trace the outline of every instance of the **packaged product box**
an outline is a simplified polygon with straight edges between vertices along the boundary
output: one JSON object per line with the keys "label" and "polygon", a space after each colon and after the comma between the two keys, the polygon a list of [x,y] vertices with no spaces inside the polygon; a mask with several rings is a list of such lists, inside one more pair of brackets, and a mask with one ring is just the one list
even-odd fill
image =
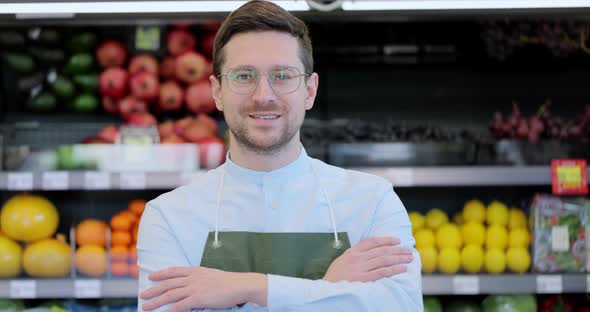
{"label": "packaged product box", "polygon": [[563,198],[550,195],[538,194],[534,198],[531,208],[534,220],[534,236],[533,267],[534,271],[546,273],[569,272],[584,272],[588,265],[588,248],[586,240],[589,223],[588,219],[590,206],[585,199],[573,198]]}

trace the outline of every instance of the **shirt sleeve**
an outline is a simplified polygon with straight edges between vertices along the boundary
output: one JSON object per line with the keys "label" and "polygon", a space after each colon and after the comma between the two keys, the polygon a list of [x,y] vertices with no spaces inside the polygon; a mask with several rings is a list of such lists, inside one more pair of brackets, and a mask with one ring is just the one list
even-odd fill
{"label": "shirt sleeve", "polygon": [[390,311],[394,310],[405,311],[423,311],[421,276],[421,261],[419,255],[414,247],[415,242],[412,234],[411,225],[407,212],[398,196],[393,192],[393,188],[390,183],[375,211],[372,224],[366,231],[366,237],[385,236],[398,237],[402,241],[402,246],[411,250],[414,256],[413,260],[408,266],[406,272],[391,277],[368,283],[343,281],[335,283],[321,280],[310,280],[268,274],[268,308],[270,312],[297,311]]}

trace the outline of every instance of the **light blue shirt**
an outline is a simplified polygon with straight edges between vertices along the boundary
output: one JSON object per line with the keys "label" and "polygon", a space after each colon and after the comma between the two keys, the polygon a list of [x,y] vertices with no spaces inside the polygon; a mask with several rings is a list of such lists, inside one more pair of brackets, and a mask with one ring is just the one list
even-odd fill
{"label": "light blue shirt", "polygon": [[[272,275],[268,274],[268,306],[263,308],[251,303],[225,311],[422,311],[421,267],[419,255],[414,248],[411,226],[406,210],[389,182],[381,177],[335,167],[309,157],[303,148],[299,158],[285,167],[269,172],[254,171],[239,166],[228,158],[225,164],[194,179],[191,183],[164,194],[149,202],[141,220],[137,245],[139,270],[139,292],[156,285],[146,277],[149,273],[175,266],[199,266],[208,234],[215,229],[218,188],[223,169],[225,173],[219,216],[219,231],[282,232],[333,232],[330,214],[322,188],[326,191],[334,211],[334,217],[338,233],[347,231],[352,247],[366,237],[387,236],[400,238],[403,246],[412,250],[415,259],[408,266],[407,272],[373,282],[331,282]],[[144,302],[139,299],[139,311]],[[168,306],[156,310],[164,311]]]}

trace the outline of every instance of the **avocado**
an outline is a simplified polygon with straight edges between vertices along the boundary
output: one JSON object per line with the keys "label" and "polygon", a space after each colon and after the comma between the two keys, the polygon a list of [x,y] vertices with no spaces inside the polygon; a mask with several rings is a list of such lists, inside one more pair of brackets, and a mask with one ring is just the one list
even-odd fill
{"label": "avocado", "polygon": [[75,84],[83,90],[86,91],[95,92],[98,90],[99,84],[99,78],[98,74],[79,74],[81,75],[76,75],[72,78]]}
{"label": "avocado", "polygon": [[21,47],[25,45],[25,36],[20,33],[16,31],[0,31],[0,45],[4,46],[5,47]]}
{"label": "avocado", "polygon": [[97,38],[95,34],[90,32],[83,32],[85,33],[78,34],[74,36],[69,40],[68,45],[68,49],[74,53],[91,52],[94,48],[97,43]]}
{"label": "avocado", "polygon": [[35,68],[35,64],[33,59],[31,56],[21,53],[4,53],[4,61],[15,71],[22,74],[25,74],[33,72]]}
{"label": "avocado", "polygon": [[90,93],[86,93],[79,95],[72,103],[72,109],[77,112],[86,113],[95,111],[98,108],[99,104],[97,97],[94,94]]}
{"label": "avocado", "polygon": [[55,29],[49,28],[45,28],[43,29],[42,29],[37,40],[42,43],[52,45],[58,45],[60,42],[61,37],[59,32]]}
{"label": "avocado", "polygon": [[51,84],[51,88],[56,95],[63,98],[68,98],[73,96],[75,92],[75,89],[74,85],[71,80],[63,76],[58,76]]}
{"label": "avocado", "polygon": [[58,48],[48,48],[37,46],[30,46],[28,49],[31,55],[42,63],[53,65],[63,62],[65,58],[65,54],[64,51]]}
{"label": "avocado", "polygon": [[51,93],[46,91],[39,94],[31,99],[28,104],[29,109],[36,112],[47,112],[53,110],[57,105],[57,98]]}
{"label": "avocado", "polygon": [[64,73],[71,75],[87,73],[92,67],[94,62],[92,54],[87,53],[79,53],[71,56],[68,62],[64,68]]}

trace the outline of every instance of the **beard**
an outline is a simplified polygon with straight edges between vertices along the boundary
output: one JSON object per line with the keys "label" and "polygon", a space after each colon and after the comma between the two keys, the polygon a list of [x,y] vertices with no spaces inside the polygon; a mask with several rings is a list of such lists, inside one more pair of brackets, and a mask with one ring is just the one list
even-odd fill
{"label": "beard", "polygon": [[[226,118],[227,125],[236,143],[248,150],[259,155],[264,155],[266,156],[276,154],[291,142],[298,133],[301,126],[302,126],[305,113],[301,119],[292,122],[287,119],[287,122],[282,124],[279,129],[272,129],[272,133],[266,134],[248,127],[246,122],[238,121],[232,121]],[[280,118],[287,118],[286,114],[281,116]]]}

